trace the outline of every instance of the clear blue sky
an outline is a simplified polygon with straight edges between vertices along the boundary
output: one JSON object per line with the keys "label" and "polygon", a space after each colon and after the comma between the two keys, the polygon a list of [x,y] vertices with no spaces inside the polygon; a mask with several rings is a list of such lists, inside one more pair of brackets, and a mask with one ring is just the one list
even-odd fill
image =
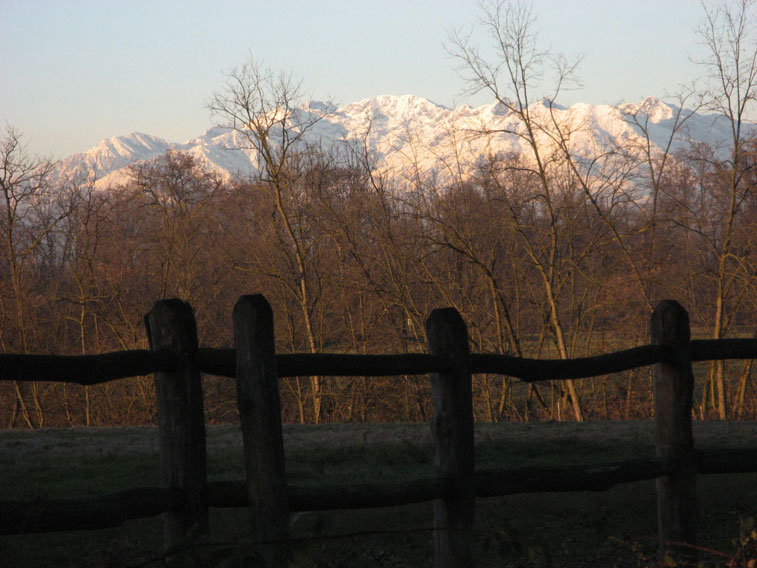
{"label": "clear blue sky", "polygon": [[[222,72],[242,63],[250,55],[273,68],[291,71],[313,98],[330,99],[342,104],[383,94],[415,94],[449,106],[490,102],[484,97],[467,98],[460,96],[462,84],[443,46],[451,27],[474,28],[478,12],[474,2],[459,0],[252,0],[242,1],[220,0],[0,0],[0,123],[10,123],[24,134],[30,151],[56,158],[88,149],[104,138],[140,130],[178,143],[201,134],[212,125],[206,102],[223,84]],[[700,51],[694,31],[702,17],[702,7],[694,0],[534,0],[541,42],[559,52],[585,55],[580,74],[584,87],[565,96],[561,102],[614,103],[677,92],[678,85],[696,78],[703,71],[689,60]]]}

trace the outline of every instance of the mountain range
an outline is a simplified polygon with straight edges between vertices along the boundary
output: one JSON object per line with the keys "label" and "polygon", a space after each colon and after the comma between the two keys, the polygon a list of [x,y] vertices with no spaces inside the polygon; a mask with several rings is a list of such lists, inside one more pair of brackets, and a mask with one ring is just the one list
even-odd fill
{"label": "mountain range", "polygon": [[[477,107],[463,106],[452,109],[412,95],[383,95],[338,107],[331,103],[313,101],[295,110],[303,120],[318,119],[305,137],[307,142],[317,142],[324,147],[347,144],[367,149],[371,160],[378,169],[400,175],[418,171],[438,176],[454,176],[466,171],[483,155],[490,152],[529,152],[523,140],[516,134],[523,124],[500,103]],[[705,142],[716,150],[729,147],[730,126],[723,117],[690,111],[651,96],[640,102],[615,105],[593,105],[580,103],[567,107],[552,105],[547,101],[538,101],[529,107],[529,113],[546,123],[553,119],[573,132],[570,141],[572,151],[578,155],[589,155],[597,149],[615,145],[637,147],[643,140],[641,124],[645,126],[653,146],[664,148],[669,140],[677,117],[688,117],[672,142],[673,151],[691,142]],[[190,153],[200,161],[226,178],[253,176],[257,170],[257,157],[243,136],[229,127],[214,126],[201,135],[182,143],[171,142],[148,134],[136,133],[108,138],[85,152],[71,155],[56,163],[55,175],[97,180],[97,187],[105,188],[128,180],[128,165],[156,158],[171,149]],[[495,132],[488,136],[476,135],[483,130]],[[546,142],[549,134],[540,134]]]}

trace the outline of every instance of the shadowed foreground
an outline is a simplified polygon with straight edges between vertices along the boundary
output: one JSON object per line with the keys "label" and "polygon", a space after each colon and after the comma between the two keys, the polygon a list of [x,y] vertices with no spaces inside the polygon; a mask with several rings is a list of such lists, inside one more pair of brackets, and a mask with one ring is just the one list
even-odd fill
{"label": "shadowed foreground", "polygon": [[[528,494],[478,500],[475,543],[476,556],[484,566],[595,566],[617,560],[620,566],[635,566],[642,556],[654,557],[656,527],[654,482],[644,482],[614,488],[604,493]],[[157,429],[149,427],[26,431],[3,431],[0,435],[0,483],[2,500],[95,495],[131,486],[160,483]],[[431,467],[431,428],[426,424],[343,424],[322,426],[283,426],[288,477],[293,484],[304,486],[347,483],[398,482],[428,475]],[[431,531],[427,531],[432,504],[405,507],[298,515],[293,521],[294,551],[302,566],[431,566],[433,553]],[[632,459],[648,454],[655,448],[651,422],[476,424],[477,468],[506,468],[531,465],[564,465]],[[161,555],[163,522],[158,518],[129,522],[117,529],[0,537],[0,552],[8,566],[134,566]],[[700,476],[700,545],[731,553],[741,520],[757,515],[757,475]],[[245,510],[211,510],[211,535],[197,546],[198,555],[219,566],[244,554],[248,528]],[[209,476],[212,481],[238,479],[244,475],[241,433],[235,426],[208,427]],[[698,448],[745,447],[757,445],[756,423],[694,422],[694,433]]]}

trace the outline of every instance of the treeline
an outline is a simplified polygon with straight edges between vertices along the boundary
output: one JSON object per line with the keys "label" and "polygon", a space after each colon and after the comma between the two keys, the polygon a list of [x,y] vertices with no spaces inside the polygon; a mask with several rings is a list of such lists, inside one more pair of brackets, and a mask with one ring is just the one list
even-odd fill
{"label": "treeline", "polygon": [[[757,145],[748,135],[743,117],[757,96],[757,58],[744,53],[751,33],[747,3],[710,10],[700,34],[713,54],[706,67],[714,80],[711,91],[682,93],[677,113],[666,119],[670,138],[663,141],[644,105],[623,117],[640,135],[619,145],[583,146],[587,127],[556,111],[560,87],[569,84],[576,67],[537,48],[530,11],[521,3],[498,2],[485,9],[481,20],[499,46],[493,61],[484,61],[468,36],[452,37],[452,47],[472,91],[487,90],[518,125],[503,132],[501,124],[455,127],[451,148],[418,149],[418,156],[437,152],[437,168],[432,172],[411,156],[403,173],[380,170],[371,157],[368,130],[362,143],[324,149],[308,137],[319,117],[300,110],[299,84],[250,61],[229,73],[226,85],[209,103],[216,118],[235,129],[239,145],[253,154],[260,174],[250,181],[225,181],[188,154],[170,152],[154,161],[132,167],[128,181],[108,190],[95,190],[95,180],[52,178],[53,166],[26,155],[18,132],[8,127],[0,141],[0,280],[0,348],[3,352],[78,354],[147,347],[142,318],[156,299],[175,296],[193,304],[202,346],[231,346],[231,306],[242,293],[263,292],[273,306],[279,352],[403,353],[425,350],[424,320],[433,307],[455,306],[467,322],[473,351],[568,359],[648,343],[648,314],[661,298],[676,298],[689,310],[695,335],[704,338],[751,336],[757,328],[757,176]],[[475,418],[488,421],[650,417],[652,410],[650,373],[644,369],[616,376],[537,387],[495,376],[475,376]],[[3,427],[154,422],[153,384],[149,377],[84,388],[61,384],[3,382],[0,387]],[[428,378],[355,379],[303,377],[282,381],[282,417],[290,422],[424,420],[430,416]],[[716,363],[699,369],[696,406],[699,417],[744,418],[757,416],[757,395],[748,362]],[[732,136],[721,149],[682,143],[691,113],[685,107],[714,111],[731,126]],[[234,387],[230,380],[210,377],[205,382],[208,420],[235,420]],[[518,139],[522,154],[483,154],[471,167],[465,155],[467,140],[505,135]],[[533,82],[554,64],[558,74],[552,94],[535,106],[530,98]]]}
{"label": "treeline", "polygon": [[[560,190],[547,196],[537,177],[515,157],[492,157],[466,182],[442,189],[422,182],[414,186],[381,178],[374,171],[311,150],[279,195],[268,183],[226,183],[187,154],[170,152],[155,161],[132,168],[130,182],[105,192],[89,186],[47,187],[35,168],[28,171],[35,182],[22,192],[4,184],[6,206],[2,222],[2,289],[0,342],[3,352],[78,354],[147,347],[142,318],[157,298],[180,296],[194,305],[203,346],[231,346],[231,306],[241,293],[263,292],[274,307],[280,352],[397,353],[425,350],[424,320],[433,307],[455,306],[467,321],[473,350],[533,357],[576,357],[646,343],[649,308],[661,298],[678,298],[689,308],[697,335],[711,338],[716,293],[726,285],[726,335],[750,335],[757,324],[754,273],[757,202],[750,185],[731,229],[731,246],[723,281],[719,277],[720,259],[714,246],[722,237],[727,197],[719,170],[679,160],[661,182],[656,200],[595,200],[568,177],[560,182]],[[482,375],[475,378],[476,414],[478,420],[572,419],[649,417],[652,411],[650,382],[646,370],[576,383],[572,392],[563,383],[538,389],[506,378]],[[5,426],[147,423],[155,420],[153,381],[148,377],[88,387],[60,384],[1,383],[0,389]],[[289,421],[419,420],[429,418],[428,378],[338,379],[302,377],[282,382],[283,416]],[[754,417],[756,397],[749,364],[737,362],[723,370],[727,417]],[[206,379],[206,410],[211,421],[235,420],[233,381],[220,378]],[[715,367],[702,375],[698,403],[701,417],[717,415],[718,390]],[[16,161],[6,154],[6,169]]]}

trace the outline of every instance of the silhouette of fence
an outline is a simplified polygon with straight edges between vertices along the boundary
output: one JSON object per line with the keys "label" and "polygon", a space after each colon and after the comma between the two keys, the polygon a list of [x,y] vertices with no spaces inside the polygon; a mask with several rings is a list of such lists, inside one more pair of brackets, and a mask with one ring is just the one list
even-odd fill
{"label": "silhouette of fence", "polygon": [[[696,542],[696,475],[701,474],[757,472],[757,449],[695,451],[691,426],[693,387],[692,361],[757,358],[757,339],[690,340],[688,314],[676,301],[661,301],[651,316],[651,344],[619,352],[571,360],[530,360],[502,355],[470,354],[466,326],[454,308],[433,310],[427,321],[428,354],[392,355],[275,354],[272,310],[263,296],[242,296],[233,309],[235,349],[199,349],[193,312],[189,305],[177,299],[158,301],[145,319],[151,349],[76,357],[0,354],[0,380],[31,381],[66,381],[90,385],[130,376],[155,373],[163,487],[129,489],[104,496],[72,499],[0,502],[0,534],[9,534],[101,528],[120,525],[126,520],[164,514],[166,551],[173,551],[191,535],[208,531],[208,507],[249,507],[252,537],[269,566],[285,565],[289,512],[337,509],[381,507],[434,501],[434,534],[436,567],[473,566],[471,543],[476,498],[527,492],[602,491],[622,483],[657,479],[659,550],[684,558]],[[568,378],[577,379],[622,371],[654,364],[656,456],[646,459],[568,467],[524,467],[501,470],[475,470],[471,374],[498,373],[530,382]],[[393,484],[367,484],[305,488],[286,484],[279,397],[279,378],[297,376],[385,376],[430,373],[433,404],[433,478]],[[242,425],[247,480],[236,482],[208,482],[201,377],[202,372],[236,378],[238,407]],[[180,564],[180,554],[170,557]]]}

